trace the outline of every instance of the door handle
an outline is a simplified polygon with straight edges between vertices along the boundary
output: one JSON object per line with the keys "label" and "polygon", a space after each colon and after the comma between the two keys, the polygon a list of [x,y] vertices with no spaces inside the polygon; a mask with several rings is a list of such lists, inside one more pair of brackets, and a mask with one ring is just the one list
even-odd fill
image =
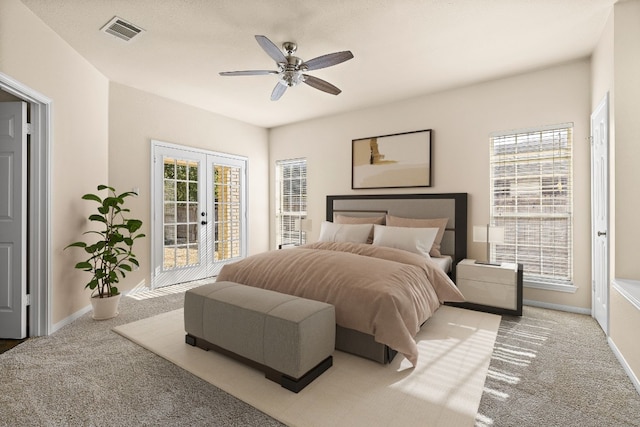
{"label": "door handle", "polygon": [[207,221],[203,221],[205,220],[201,221],[201,225],[206,225],[207,223]]}
{"label": "door handle", "polygon": [[598,231],[597,234],[597,236],[606,236],[607,233],[606,232]]}

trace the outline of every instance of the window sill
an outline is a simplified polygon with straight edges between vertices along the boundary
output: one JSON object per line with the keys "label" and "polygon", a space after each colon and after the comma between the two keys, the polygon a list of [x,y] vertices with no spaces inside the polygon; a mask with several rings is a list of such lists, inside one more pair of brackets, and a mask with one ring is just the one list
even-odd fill
{"label": "window sill", "polygon": [[546,290],[568,293],[574,293],[577,291],[578,287],[572,284],[569,285],[539,282],[527,281],[525,280],[523,284],[525,288],[528,288]]}
{"label": "window sill", "polygon": [[614,288],[639,310],[640,310],[640,281],[634,280],[621,279],[615,278],[612,283]]}

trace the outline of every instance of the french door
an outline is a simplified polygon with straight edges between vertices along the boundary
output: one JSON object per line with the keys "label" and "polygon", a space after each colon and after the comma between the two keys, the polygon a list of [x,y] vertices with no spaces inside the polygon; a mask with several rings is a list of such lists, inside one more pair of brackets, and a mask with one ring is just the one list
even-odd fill
{"label": "french door", "polygon": [[246,158],[210,152],[152,140],[152,266],[152,288],[215,276],[223,265],[246,256]]}

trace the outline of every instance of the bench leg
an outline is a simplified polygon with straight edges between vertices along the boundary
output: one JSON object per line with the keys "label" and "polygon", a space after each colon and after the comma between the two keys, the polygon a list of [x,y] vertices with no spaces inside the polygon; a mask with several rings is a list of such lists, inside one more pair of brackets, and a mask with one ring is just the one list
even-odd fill
{"label": "bench leg", "polygon": [[296,393],[300,391],[333,365],[333,356],[329,356],[298,379],[294,378],[283,373],[232,352],[202,339],[186,333],[185,342],[190,345],[198,347],[206,351],[212,350],[242,362],[250,367],[255,368],[264,372],[266,378],[279,384],[283,387]]}
{"label": "bench leg", "polygon": [[186,334],[185,338],[185,342],[190,345],[192,346],[196,346],[196,337],[193,336],[189,334]]}
{"label": "bench leg", "polygon": [[267,368],[265,370],[265,377],[279,384],[283,387],[293,392],[298,393],[332,366],[332,356],[329,356],[298,379],[289,376],[277,371]]}

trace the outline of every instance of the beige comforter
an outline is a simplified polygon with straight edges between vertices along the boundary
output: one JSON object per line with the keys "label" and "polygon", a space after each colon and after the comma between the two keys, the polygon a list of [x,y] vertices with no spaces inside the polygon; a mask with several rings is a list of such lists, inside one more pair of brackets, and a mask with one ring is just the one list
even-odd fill
{"label": "beige comforter", "polygon": [[429,318],[443,301],[464,301],[463,296],[447,275],[434,263],[422,256],[400,250],[363,244],[318,242],[293,249],[268,251],[224,266],[216,281],[230,281],[330,303],[335,306],[337,325],[375,336],[375,341],[386,345],[402,354],[415,366],[418,356],[417,346],[414,338],[423,322]]}

